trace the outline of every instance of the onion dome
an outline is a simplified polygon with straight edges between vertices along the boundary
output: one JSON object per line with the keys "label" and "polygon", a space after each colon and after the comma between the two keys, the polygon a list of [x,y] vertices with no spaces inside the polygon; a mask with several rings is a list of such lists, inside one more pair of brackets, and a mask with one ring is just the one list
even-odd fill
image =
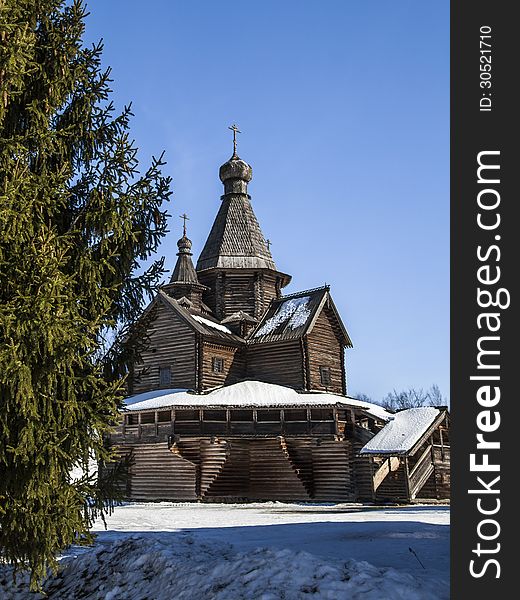
{"label": "onion dome", "polygon": [[182,238],[181,238],[177,241],[178,251],[179,249],[178,255],[183,254],[187,254],[192,255],[191,250],[192,246],[192,242],[188,237],[187,239],[186,234],[184,234]]}
{"label": "onion dome", "polygon": [[220,179],[225,185],[225,182],[231,179],[241,180],[247,183],[252,180],[252,167],[234,153],[230,159],[220,167],[219,174]]}

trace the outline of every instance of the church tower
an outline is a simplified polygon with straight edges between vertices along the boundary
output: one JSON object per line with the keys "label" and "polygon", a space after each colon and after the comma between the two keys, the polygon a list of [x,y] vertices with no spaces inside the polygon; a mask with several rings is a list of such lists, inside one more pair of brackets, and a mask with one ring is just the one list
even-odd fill
{"label": "church tower", "polygon": [[170,297],[175,299],[185,308],[204,313],[206,308],[202,302],[202,293],[207,290],[206,286],[200,284],[191,258],[192,241],[187,237],[186,230],[186,221],[188,218],[185,214],[180,218],[184,218],[183,235],[177,242],[178,250],[177,257],[177,261],[169,283],[162,286],[162,290],[167,293]]}
{"label": "church tower", "polygon": [[236,148],[236,134],[238,130],[233,124],[234,148],[232,157],[220,167],[219,175],[224,187],[224,193],[221,197],[221,205],[207,240],[198,260],[196,269],[199,282],[209,288],[203,295],[204,302],[208,305],[217,319],[223,320],[240,311],[255,319],[263,316],[272,299],[281,297],[281,289],[291,281],[290,275],[278,271],[251,205],[251,199],[247,187],[252,178],[252,167],[238,156]]}

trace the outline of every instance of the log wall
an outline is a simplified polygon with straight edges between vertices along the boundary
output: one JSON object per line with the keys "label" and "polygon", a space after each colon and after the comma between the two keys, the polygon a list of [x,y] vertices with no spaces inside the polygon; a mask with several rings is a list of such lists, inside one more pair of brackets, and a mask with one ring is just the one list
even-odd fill
{"label": "log wall", "polygon": [[196,388],[196,343],[195,334],[189,326],[175,313],[159,302],[156,307],[157,315],[155,319],[150,325],[147,331],[149,342],[147,349],[142,352],[142,358],[140,363],[134,366],[134,378],[131,384],[131,393],[136,394],[160,388],[159,369],[162,366],[171,368],[171,384],[164,387],[173,388]]}
{"label": "log wall", "polygon": [[240,272],[211,270],[198,272],[199,281],[210,289],[203,295],[203,300],[211,309],[217,319],[221,320],[234,313],[241,310],[259,319],[265,312],[271,300],[279,296],[279,282],[275,273],[249,270],[242,269]]}
{"label": "log wall", "polygon": [[315,499],[321,501],[346,501],[356,499],[350,455],[351,449],[349,441],[321,440],[318,445],[315,439],[277,438],[213,440],[196,438],[182,439],[169,448],[167,442],[129,445],[119,448],[122,453],[131,453],[132,461],[127,489],[127,496],[133,500],[264,500],[295,501]]}
{"label": "log wall", "polygon": [[[306,343],[308,355],[307,359],[310,380],[308,384],[308,389],[328,391],[341,394],[346,392],[344,370],[344,354],[336,324],[329,310],[324,308],[318,318],[312,330],[306,337]],[[321,383],[320,366],[330,367],[331,383],[328,387]]]}
{"label": "log wall", "polygon": [[299,339],[271,344],[253,344],[247,347],[247,378],[299,389],[303,389],[305,384],[302,351]]}
{"label": "log wall", "polygon": [[196,465],[182,457],[170,452],[166,443],[144,444],[136,445],[131,448],[132,463],[129,473],[129,497],[134,500],[196,500]]}

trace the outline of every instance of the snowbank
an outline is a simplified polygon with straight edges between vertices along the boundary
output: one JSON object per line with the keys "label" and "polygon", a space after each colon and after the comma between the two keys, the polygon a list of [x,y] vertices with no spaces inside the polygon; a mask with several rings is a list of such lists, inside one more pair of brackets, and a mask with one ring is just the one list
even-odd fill
{"label": "snowbank", "polygon": [[[447,583],[422,578],[390,568],[378,568],[366,562],[353,560],[331,561],[301,551],[260,548],[246,553],[236,553],[231,545],[210,545],[196,539],[190,534],[178,535],[174,544],[167,537],[151,539],[138,535],[126,536],[110,544],[99,544],[92,550],[61,560],[59,576],[49,578],[44,585],[44,592],[55,600],[82,598],[97,600],[192,600],[197,597],[212,600],[300,600],[304,598],[320,599],[409,600],[441,600],[450,597]],[[6,600],[21,600],[28,597],[26,576],[13,585],[9,568],[0,566],[0,597]],[[36,600],[44,597],[40,594],[30,594]]]}
{"label": "snowbank", "polygon": [[427,431],[439,415],[440,411],[436,408],[432,407],[421,407],[419,408],[413,408],[401,411],[392,416],[395,417],[380,431],[361,449],[360,454],[402,454],[408,452]]}

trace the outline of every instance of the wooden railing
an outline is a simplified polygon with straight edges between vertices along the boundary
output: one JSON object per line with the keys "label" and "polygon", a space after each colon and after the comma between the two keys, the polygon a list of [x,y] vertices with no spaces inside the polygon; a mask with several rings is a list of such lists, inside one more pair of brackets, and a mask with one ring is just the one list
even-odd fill
{"label": "wooden railing", "polygon": [[412,469],[409,474],[409,490],[411,499],[413,499],[423,486],[434,470],[434,466],[432,460],[431,447],[428,446]]}

